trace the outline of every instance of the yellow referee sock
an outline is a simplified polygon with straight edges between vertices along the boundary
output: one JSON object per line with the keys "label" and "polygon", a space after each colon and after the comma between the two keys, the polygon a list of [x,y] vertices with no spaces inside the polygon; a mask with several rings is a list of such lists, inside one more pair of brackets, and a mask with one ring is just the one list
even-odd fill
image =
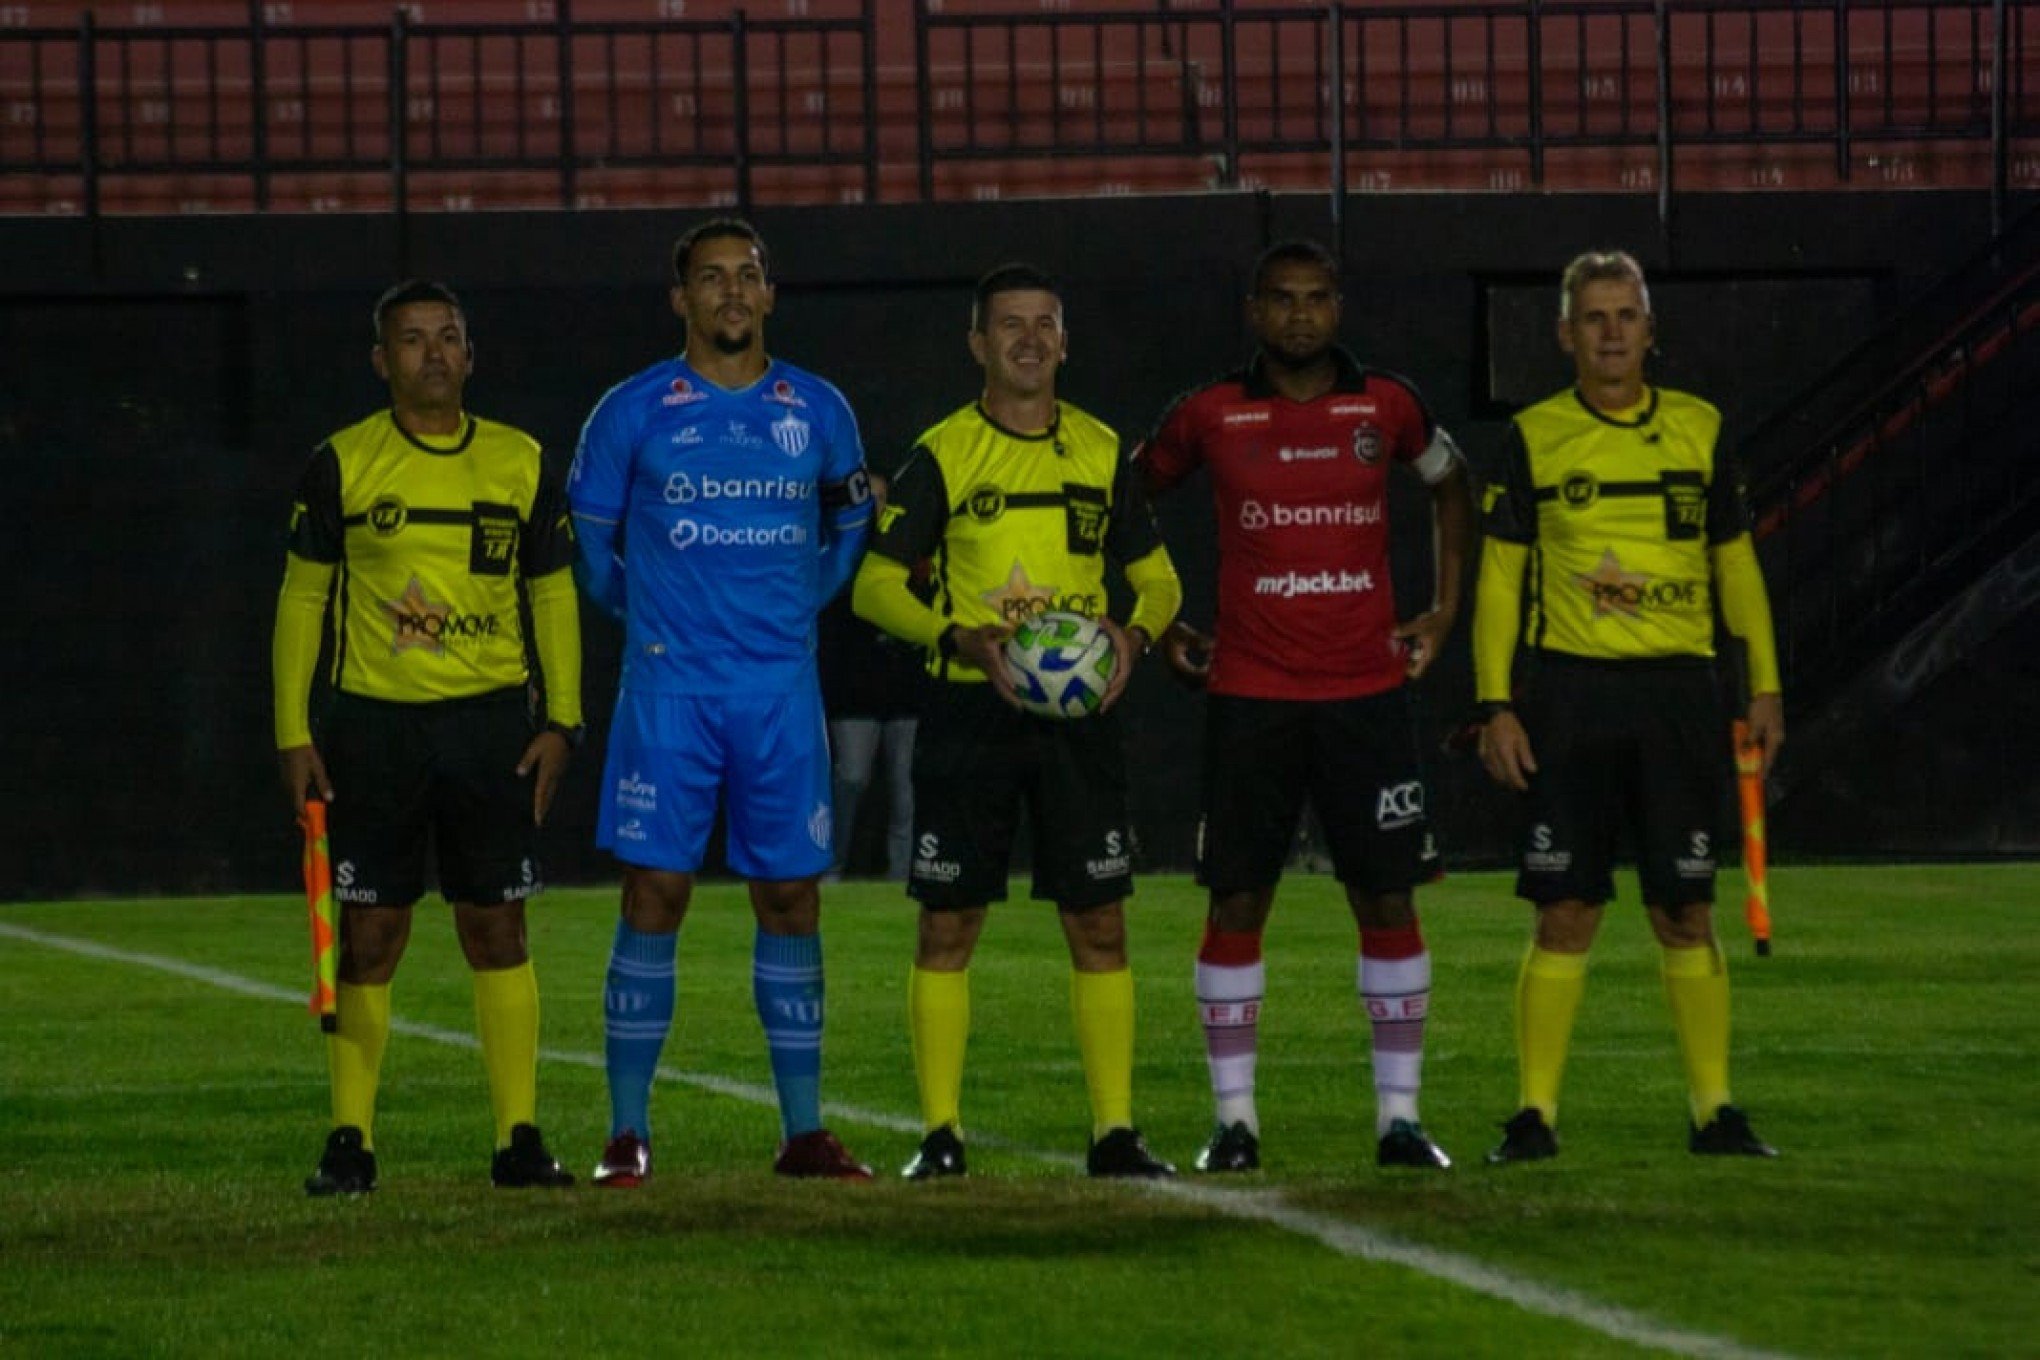
{"label": "yellow referee sock", "polygon": [[522,1123],[535,1123],[536,1075],[539,1023],[538,988],[530,960],[512,968],[472,973],[478,1030],[494,1115],[496,1148],[509,1147],[513,1126]]}
{"label": "yellow referee sock", "polygon": [[911,1042],[924,1129],[931,1131],[950,1124],[960,1128],[960,1098],[970,1023],[969,970],[950,972],[928,971],[914,965],[909,973],[908,1010]]}
{"label": "yellow referee sock", "polygon": [[1533,944],[1522,965],[1516,999],[1516,1033],[1519,1057],[1520,1107],[1539,1109],[1548,1124],[1555,1125],[1558,1099],[1574,1021],[1584,992],[1588,955],[1546,952]]}
{"label": "yellow referee sock", "polygon": [[1729,1104],[1730,990],[1723,956],[1717,943],[1693,948],[1663,948],[1662,974],[1687,1081],[1694,1127],[1704,1127],[1722,1105]]}
{"label": "yellow referee sock", "polygon": [[1093,1119],[1094,1139],[1113,1129],[1132,1126],[1132,1077],[1135,1021],[1134,984],[1130,967],[1108,972],[1072,971],[1072,1011]]}
{"label": "yellow referee sock", "polygon": [[336,1030],[327,1037],[333,1127],[353,1127],[362,1130],[364,1148],[373,1151],[373,1124],[380,1069],[390,1033],[390,984],[357,985],[341,982],[336,985]]}

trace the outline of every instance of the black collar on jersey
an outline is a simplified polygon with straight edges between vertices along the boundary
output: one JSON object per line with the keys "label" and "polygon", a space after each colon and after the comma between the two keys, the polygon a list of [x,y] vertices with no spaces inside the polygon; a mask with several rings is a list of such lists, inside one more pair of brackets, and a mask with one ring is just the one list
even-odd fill
{"label": "black collar on jersey", "polygon": [[980,399],[975,405],[978,414],[987,424],[1009,437],[1030,442],[1052,442],[1055,452],[1059,455],[1066,451],[1060,435],[1061,403],[1057,400],[1055,419],[1046,429],[1030,433],[1014,430],[1006,426],[990,415]]}
{"label": "black collar on jersey", "polygon": [[1572,390],[1576,400],[1585,411],[1598,421],[1620,429],[1640,430],[1650,425],[1657,415],[1660,391],[1653,386],[1646,386],[1648,400],[1641,414],[1632,420],[1621,420],[1609,415],[1595,407],[1586,397],[1583,391],[1576,385]]}
{"label": "black collar on jersey", "polygon": [[[1367,371],[1343,348],[1335,345],[1329,350],[1336,372],[1331,392],[1351,392],[1363,390],[1367,380]],[[1241,374],[1240,381],[1245,395],[1254,399],[1274,399],[1282,396],[1267,377],[1266,351],[1258,351]]]}
{"label": "black collar on jersey", "polygon": [[391,409],[388,414],[392,425],[413,446],[429,454],[445,456],[462,453],[466,450],[477,432],[478,424],[475,418],[464,412],[462,416],[464,427],[457,443],[450,447],[445,447],[428,443],[404,427],[398,419],[395,410]]}

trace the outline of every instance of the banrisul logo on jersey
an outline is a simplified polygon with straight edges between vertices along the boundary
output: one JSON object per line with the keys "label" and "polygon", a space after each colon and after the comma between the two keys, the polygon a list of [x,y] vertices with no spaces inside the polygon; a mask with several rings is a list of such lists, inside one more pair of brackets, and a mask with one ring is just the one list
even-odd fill
{"label": "banrisul logo on jersey", "polygon": [[668,505],[687,505],[702,501],[749,501],[779,503],[803,502],[814,498],[816,489],[813,483],[798,479],[778,477],[732,477],[694,476],[682,471],[671,474],[664,485],[661,495]]}

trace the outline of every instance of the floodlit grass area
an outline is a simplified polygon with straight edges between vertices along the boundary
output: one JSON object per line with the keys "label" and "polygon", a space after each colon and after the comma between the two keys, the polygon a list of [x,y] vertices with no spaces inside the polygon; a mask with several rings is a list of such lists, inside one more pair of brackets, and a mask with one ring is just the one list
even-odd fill
{"label": "floodlit grass area", "polygon": [[[489,1186],[490,1121],[464,967],[442,910],[423,906],[402,972],[376,1134],[383,1188],[361,1201],[311,1201],[301,1193],[327,1125],[323,1041],[301,1002],[309,969],[301,900],[292,897],[0,905],[0,1353],[26,1355],[1394,1356],[2033,1355],[2040,1303],[2040,865],[1774,868],[1775,956],[1756,960],[1733,907],[1719,912],[1736,992],[1736,1097],[1784,1156],[1771,1164],[1694,1159],[1684,1150],[1684,1091],[1648,931],[1633,898],[1610,909],[1576,1033],[1555,1162],[1490,1169],[1481,1160],[1516,1101],[1511,998],[1528,922],[1502,875],[1458,875],[1420,897],[1436,975],[1424,1098],[1426,1125],[1459,1163],[1441,1175],[1375,1169],[1367,1030],[1354,996],[1355,937],[1335,883],[1310,875],[1286,880],[1270,930],[1260,1083],[1265,1172],[1218,1180],[1186,1172],[1209,1126],[1209,1095],[1190,984],[1202,895],[1180,877],[1146,878],[1130,912],[1140,1011],[1137,1113],[1152,1145],[1187,1169],[1174,1186],[1091,1184],[1076,1173],[1088,1129],[1061,940],[1048,907],[1018,901],[996,909],[972,974],[974,1022],[964,1108],[974,1175],[965,1182],[909,1186],[893,1175],[919,1137],[903,1000],[914,914],[895,884],[846,884],[824,891],[829,1007],[824,1087],[833,1127],[884,1175],[873,1185],[782,1183],[768,1173],[778,1129],[749,985],[751,923],[740,885],[704,885],[680,944],[680,1009],[653,1104],[658,1174],[642,1191],[499,1192]],[[554,891],[532,911],[545,1026],[539,1116],[555,1152],[584,1175],[607,1135],[600,996],[615,911],[613,890]]]}

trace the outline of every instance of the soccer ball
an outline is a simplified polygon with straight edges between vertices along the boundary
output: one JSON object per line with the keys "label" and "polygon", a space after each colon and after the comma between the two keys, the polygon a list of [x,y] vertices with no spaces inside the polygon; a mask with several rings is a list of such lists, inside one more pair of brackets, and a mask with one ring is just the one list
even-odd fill
{"label": "soccer ball", "polygon": [[1055,719],[1081,718],[1098,711],[1118,663],[1111,635],[1094,619],[1068,612],[1049,611],[1022,622],[1003,646],[1007,669],[1021,706],[1029,712]]}

